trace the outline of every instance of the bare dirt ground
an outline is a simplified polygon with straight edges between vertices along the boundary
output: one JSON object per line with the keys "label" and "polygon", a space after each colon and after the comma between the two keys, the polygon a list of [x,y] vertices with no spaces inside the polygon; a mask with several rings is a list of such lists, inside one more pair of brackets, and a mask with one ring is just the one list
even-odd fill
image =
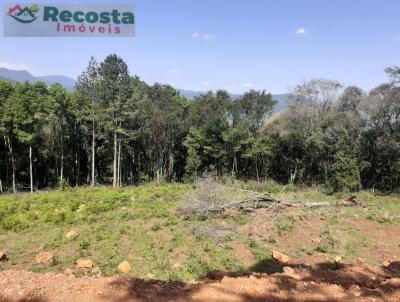
{"label": "bare dirt ground", "polygon": [[187,283],[179,282],[169,282],[150,279],[143,279],[117,276],[108,278],[77,277],[51,273],[42,274],[23,271],[16,271],[8,270],[0,272],[0,302],[13,302],[32,301],[36,302],[57,301],[113,301],[117,302],[140,301],[268,301],[316,302],[329,301],[400,301],[400,262],[393,262],[385,268],[372,268],[362,263],[358,263],[351,265],[341,265],[333,263],[324,263],[308,265],[293,262],[284,266],[277,262],[265,263],[277,273],[269,274],[254,274],[247,276],[239,276],[234,274],[217,271],[209,274],[207,278],[194,282]]}
{"label": "bare dirt ground", "polygon": [[[249,213],[234,211],[218,216],[210,216],[206,220],[182,217],[175,212],[171,202],[167,207],[162,200],[156,207],[164,206],[163,211],[157,212],[151,203],[132,203],[118,209],[112,209],[88,223],[79,219],[66,226],[60,223],[32,225],[25,230],[7,231],[0,233],[0,245],[7,255],[0,260],[0,302],[113,301],[117,302],[172,301],[233,301],[321,302],[344,301],[400,301],[400,210],[398,197],[376,196],[361,192],[360,199],[365,206],[351,207],[337,207],[302,209],[294,206],[281,211],[258,209]],[[38,263],[36,256],[50,251],[55,258],[48,263]],[[320,196],[313,192],[299,193],[293,199],[299,196],[306,200],[319,200]],[[273,250],[285,254],[290,262],[284,264],[276,261]],[[133,268],[126,275],[122,275],[119,266],[125,259]],[[90,258],[93,263],[89,267],[79,268],[77,261],[82,258]],[[71,229],[76,230],[79,234],[73,239],[64,238]],[[230,271],[213,271],[200,280],[186,282],[205,275],[208,271],[225,269]],[[43,206],[43,215],[58,211]],[[86,213],[78,213],[84,217],[93,217]],[[75,210],[70,210],[71,217],[77,214]],[[150,219],[146,216],[149,212],[153,213]],[[19,215],[31,216],[22,211]],[[36,202],[36,208],[43,205]],[[159,192],[160,197],[166,192]]]}

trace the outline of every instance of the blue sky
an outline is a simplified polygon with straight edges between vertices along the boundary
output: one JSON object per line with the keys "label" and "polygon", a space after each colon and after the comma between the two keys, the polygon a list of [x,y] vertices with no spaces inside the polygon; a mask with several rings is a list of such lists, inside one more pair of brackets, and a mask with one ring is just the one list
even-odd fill
{"label": "blue sky", "polygon": [[[61,74],[76,78],[86,66],[91,55],[102,61],[108,53],[117,53],[127,62],[131,73],[136,74],[149,83],[159,82],[168,83],[182,89],[202,90],[223,88],[233,92],[242,92],[251,88],[264,89],[273,93],[283,93],[300,82],[317,77],[337,80],[346,85],[357,85],[365,89],[370,89],[386,80],[384,68],[395,64],[400,65],[400,0],[274,0],[134,0],[118,2],[133,2],[136,7],[136,36],[132,38],[10,38],[0,37],[0,67],[25,68],[35,75]],[[91,3],[114,2],[85,0],[80,2]],[[0,32],[3,30],[3,13],[0,17]],[[36,0],[35,3],[47,3],[51,1]],[[0,0],[1,4],[11,2]],[[53,1],[63,3],[69,1]]]}

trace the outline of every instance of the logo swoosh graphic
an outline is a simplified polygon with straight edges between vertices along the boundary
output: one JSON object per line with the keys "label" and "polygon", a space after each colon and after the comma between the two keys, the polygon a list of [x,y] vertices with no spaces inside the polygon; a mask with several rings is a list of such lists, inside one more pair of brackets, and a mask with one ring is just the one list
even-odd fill
{"label": "logo swoosh graphic", "polygon": [[8,15],[13,18],[19,22],[24,23],[31,23],[33,22],[38,18],[36,17],[30,20],[24,20],[17,17],[13,15]]}

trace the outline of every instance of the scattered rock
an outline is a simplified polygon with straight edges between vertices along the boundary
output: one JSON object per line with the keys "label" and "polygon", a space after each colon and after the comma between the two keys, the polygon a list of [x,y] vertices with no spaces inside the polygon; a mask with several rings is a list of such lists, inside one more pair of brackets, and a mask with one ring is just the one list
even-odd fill
{"label": "scattered rock", "polygon": [[334,260],[336,263],[340,263],[342,261],[342,257],[338,255],[338,256],[335,257]]}
{"label": "scattered rock", "polygon": [[92,268],[94,265],[92,260],[88,259],[78,259],[77,261],[76,259],[76,264],[77,268],[86,269]]}
{"label": "scattered rock", "polygon": [[296,274],[293,268],[285,266],[284,268],[283,266],[283,270],[285,274],[285,275],[297,280],[300,280],[301,278],[302,277],[297,274]]}
{"label": "scattered rock", "polygon": [[85,210],[86,206],[85,204],[80,204],[82,205],[79,205],[78,209],[75,211],[79,213]]}
{"label": "scattered rock", "polygon": [[294,269],[290,267],[287,266],[283,267],[283,269],[284,273],[289,274],[290,274],[294,273]]}
{"label": "scattered rock", "polygon": [[273,251],[272,253],[272,257],[276,260],[282,263],[288,263],[290,261],[290,257],[284,254],[277,251]]}
{"label": "scattered rock", "polygon": [[385,267],[389,267],[391,263],[391,262],[387,260],[386,259],[383,263],[384,268]]}
{"label": "scattered rock", "polygon": [[91,270],[91,274],[96,277],[101,277],[102,275],[102,273],[99,267],[95,266],[97,267],[95,267]]}
{"label": "scattered rock", "polygon": [[7,256],[5,252],[6,251],[0,251],[0,261],[3,261],[7,260]]}
{"label": "scattered rock", "polygon": [[70,239],[75,237],[79,234],[74,230],[71,230],[64,236],[68,239]]}
{"label": "scattered rock", "polygon": [[146,277],[149,279],[155,279],[155,275],[151,273],[148,273]]}
{"label": "scattered rock", "polygon": [[118,266],[118,270],[123,273],[127,273],[131,271],[131,266],[129,262],[128,261],[125,261],[121,262]]}
{"label": "scattered rock", "polygon": [[349,292],[356,297],[360,297],[361,293],[361,290],[359,286],[358,285],[354,285],[354,284],[349,288]]}
{"label": "scattered rock", "polygon": [[360,265],[364,264],[364,260],[361,258],[357,258],[356,261],[357,264],[362,264]]}
{"label": "scattered rock", "polygon": [[68,268],[64,270],[64,274],[68,276],[72,276],[73,274],[73,270],[69,268]]}
{"label": "scattered rock", "polygon": [[313,237],[312,242],[317,244],[321,243],[321,238],[314,238]]}
{"label": "scattered rock", "polygon": [[36,262],[39,263],[45,263],[45,264],[49,263],[53,261],[54,254],[51,252],[42,252],[37,255],[36,256]]}
{"label": "scattered rock", "polygon": [[223,217],[228,218],[233,218],[238,216],[239,215],[239,211],[236,209],[225,209],[225,211],[223,213]]}
{"label": "scattered rock", "polygon": [[326,216],[325,215],[321,215],[320,218],[320,220],[326,220]]}

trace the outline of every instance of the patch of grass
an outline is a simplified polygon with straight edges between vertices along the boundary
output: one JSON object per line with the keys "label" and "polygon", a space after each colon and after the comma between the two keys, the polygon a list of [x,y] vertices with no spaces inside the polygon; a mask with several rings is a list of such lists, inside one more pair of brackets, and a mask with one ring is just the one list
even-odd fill
{"label": "patch of grass", "polygon": [[276,224],[276,228],[279,236],[284,236],[282,235],[290,234],[294,229],[294,227],[296,220],[294,216],[288,216],[280,219]]}
{"label": "patch of grass", "polygon": [[314,254],[314,251],[309,249],[305,247],[301,247],[297,249],[296,248],[295,254],[297,257],[301,257],[305,255],[309,255],[310,256]]}
{"label": "patch of grass", "polygon": [[394,219],[387,213],[384,213],[376,211],[377,212],[370,213],[366,215],[366,219],[384,224],[390,224],[394,223]]}
{"label": "patch of grass", "polygon": [[241,214],[237,216],[232,219],[233,223],[239,226],[248,224],[249,222],[249,218],[246,216]]}
{"label": "patch of grass", "polygon": [[1,225],[4,230],[11,230],[15,232],[19,232],[29,228],[31,224],[27,218],[23,216],[13,215],[1,219]]}
{"label": "patch of grass", "polygon": [[204,257],[200,254],[193,251],[188,255],[188,258],[184,265],[184,270],[188,273],[185,275],[189,277],[189,278],[193,276],[202,277],[206,276],[209,272],[216,269],[216,265],[204,259]]}
{"label": "patch of grass", "polygon": [[269,249],[260,245],[254,240],[250,240],[248,245],[250,249],[256,260],[260,260],[270,258],[272,257],[272,251]]}
{"label": "patch of grass", "polygon": [[272,244],[274,244],[278,243],[278,240],[274,237],[270,235],[268,235],[264,240],[264,242]]}
{"label": "patch of grass", "polygon": [[345,241],[344,246],[344,252],[346,257],[352,259],[358,256],[359,252],[362,248],[367,248],[370,246],[370,242],[368,238],[365,235],[358,231],[354,229],[345,229],[345,231],[350,237],[349,239]]}
{"label": "patch of grass", "polygon": [[327,253],[331,250],[325,245],[320,243],[320,244],[317,245],[315,249],[315,251],[322,253]]}

